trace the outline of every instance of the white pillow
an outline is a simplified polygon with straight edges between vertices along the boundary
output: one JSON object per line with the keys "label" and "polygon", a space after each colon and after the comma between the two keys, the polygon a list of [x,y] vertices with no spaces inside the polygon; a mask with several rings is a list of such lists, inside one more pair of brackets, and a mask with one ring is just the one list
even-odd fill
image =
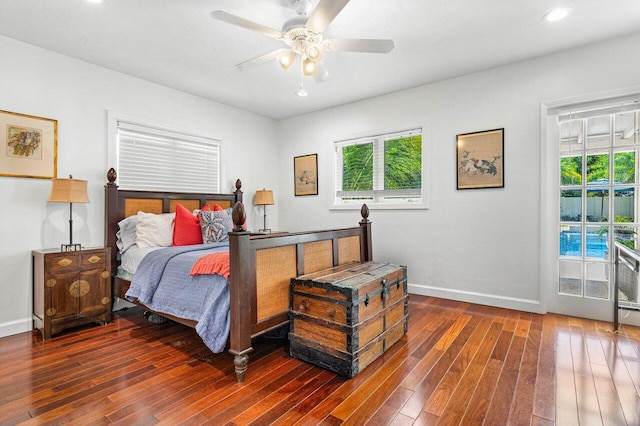
{"label": "white pillow", "polygon": [[116,233],[117,240],[116,244],[122,254],[129,248],[136,243],[136,229],[137,217],[135,214],[134,216],[130,216],[122,220],[118,223],[119,229]]}
{"label": "white pillow", "polygon": [[138,212],[137,216],[136,231],[136,244],[140,247],[167,247],[172,245],[173,239],[173,230],[175,217],[175,213],[157,214]]}

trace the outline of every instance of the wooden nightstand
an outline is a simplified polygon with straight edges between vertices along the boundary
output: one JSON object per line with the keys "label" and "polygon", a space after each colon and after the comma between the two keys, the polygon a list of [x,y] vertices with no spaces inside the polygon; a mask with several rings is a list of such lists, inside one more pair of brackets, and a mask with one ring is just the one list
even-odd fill
{"label": "wooden nightstand", "polygon": [[111,321],[111,305],[112,307],[110,264],[110,248],[96,248],[76,251],[63,252],[58,249],[38,250],[32,251],[33,261],[33,309],[34,327],[40,330],[44,340],[50,339],[52,335],[60,332],[68,328],[92,322],[106,323]]}

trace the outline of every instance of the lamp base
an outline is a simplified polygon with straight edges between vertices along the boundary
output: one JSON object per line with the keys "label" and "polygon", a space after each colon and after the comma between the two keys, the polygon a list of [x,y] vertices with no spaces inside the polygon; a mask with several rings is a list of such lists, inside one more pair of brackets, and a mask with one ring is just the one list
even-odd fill
{"label": "lamp base", "polygon": [[82,250],[81,244],[76,244],[62,244],[61,247],[61,251],[64,252],[74,251],[78,251]]}
{"label": "lamp base", "polygon": [[269,234],[271,233],[271,229],[259,229],[258,232],[261,233],[265,234]]}

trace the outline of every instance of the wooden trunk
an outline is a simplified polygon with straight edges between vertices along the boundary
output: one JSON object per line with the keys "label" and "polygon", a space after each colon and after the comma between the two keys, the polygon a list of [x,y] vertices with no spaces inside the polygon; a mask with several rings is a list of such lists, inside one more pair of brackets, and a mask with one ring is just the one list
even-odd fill
{"label": "wooden trunk", "polygon": [[366,262],[343,265],[291,279],[291,327],[289,336],[291,356],[309,362],[350,378],[354,376],[381,355],[407,332],[408,306],[406,266],[374,262]]}

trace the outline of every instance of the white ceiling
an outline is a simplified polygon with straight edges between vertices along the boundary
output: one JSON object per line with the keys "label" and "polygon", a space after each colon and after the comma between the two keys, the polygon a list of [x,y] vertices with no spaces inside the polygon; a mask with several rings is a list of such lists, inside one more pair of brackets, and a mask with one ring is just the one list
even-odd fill
{"label": "white ceiling", "polygon": [[[305,77],[304,84],[309,96],[302,98],[295,95],[301,78],[299,65],[284,72],[275,61],[244,71],[235,68],[236,64],[279,48],[282,43],[261,34],[210,19],[210,11],[221,10],[278,30],[286,20],[296,17],[289,0],[106,0],[100,5],[81,0],[0,0],[0,34],[91,63],[276,119],[289,117],[486,69],[637,31],[640,27],[640,0],[351,0],[324,33],[325,38],[369,38],[392,39],[396,48],[389,54],[328,52],[322,61],[332,76],[327,82],[319,83]],[[571,13],[565,20],[554,23],[543,21],[542,16],[557,6],[571,7]]]}

